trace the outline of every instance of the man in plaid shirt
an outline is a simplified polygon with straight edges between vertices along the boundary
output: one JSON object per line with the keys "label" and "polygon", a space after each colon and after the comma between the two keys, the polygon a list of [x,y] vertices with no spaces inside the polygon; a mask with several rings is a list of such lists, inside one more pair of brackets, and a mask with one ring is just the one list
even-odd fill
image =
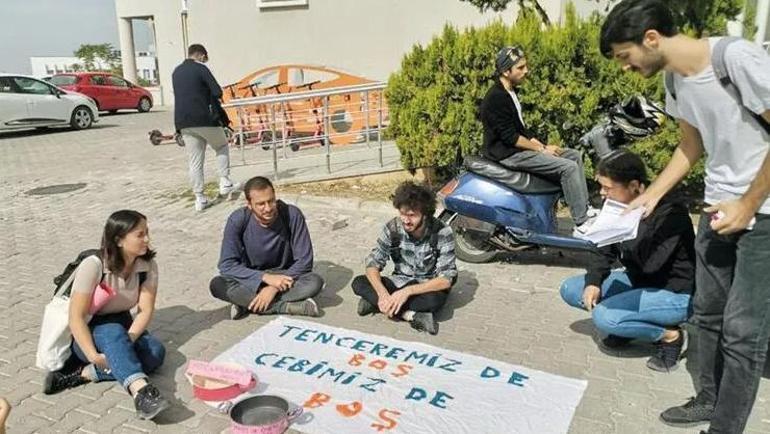
{"label": "man in plaid shirt", "polygon": [[[454,248],[454,236],[450,227],[433,217],[436,201],[435,194],[426,187],[407,181],[398,186],[393,198],[393,204],[400,214],[384,226],[375,247],[367,258],[366,274],[357,276],[352,283],[353,292],[360,297],[357,311],[362,317],[378,311],[391,317],[407,320],[414,329],[434,334],[438,333],[434,315],[445,303],[450,289],[457,279]],[[389,277],[383,277],[381,273],[389,258],[394,262],[394,273]]]}

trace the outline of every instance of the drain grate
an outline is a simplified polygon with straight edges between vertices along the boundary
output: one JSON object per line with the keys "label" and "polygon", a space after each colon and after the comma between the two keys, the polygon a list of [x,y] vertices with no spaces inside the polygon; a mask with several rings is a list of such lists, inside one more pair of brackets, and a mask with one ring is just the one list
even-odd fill
{"label": "drain grate", "polygon": [[35,188],[27,191],[26,194],[29,195],[49,195],[66,193],[78,190],[86,187],[87,183],[76,183],[74,184],[61,184]]}

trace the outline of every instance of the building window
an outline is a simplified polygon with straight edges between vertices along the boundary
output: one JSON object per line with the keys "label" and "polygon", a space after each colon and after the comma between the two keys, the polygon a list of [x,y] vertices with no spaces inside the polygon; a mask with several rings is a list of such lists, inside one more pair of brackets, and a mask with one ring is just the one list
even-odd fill
{"label": "building window", "polygon": [[261,9],[276,8],[283,7],[308,6],[308,0],[256,0],[257,7]]}

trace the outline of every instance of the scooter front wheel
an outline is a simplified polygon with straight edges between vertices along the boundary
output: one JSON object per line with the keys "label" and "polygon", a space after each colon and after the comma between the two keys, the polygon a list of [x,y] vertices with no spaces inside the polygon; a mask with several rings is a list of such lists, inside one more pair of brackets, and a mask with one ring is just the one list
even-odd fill
{"label": "scooter front wheel", "polygon": [[497,249],[485,239],[481,239],[473,233],[466,230],[458,224],[458,214],[450,211],[444,210],[438,217],[442,222],[448,225],[452,228],[455,238],[455,253],[458,260],[470,263],[485,263],[490,261],[497,255]]}

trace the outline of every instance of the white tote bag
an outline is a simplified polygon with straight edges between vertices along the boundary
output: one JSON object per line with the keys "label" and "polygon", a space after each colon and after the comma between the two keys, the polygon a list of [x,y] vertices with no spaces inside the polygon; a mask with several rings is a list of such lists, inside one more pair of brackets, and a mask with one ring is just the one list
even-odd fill
{"label": "white tote bag", "polygon": [[51,301],[46,305],[43,316],[38,344],[36,359],[36,366],[47,371],[56,371],[62,368],[64,364],[71,354],[71,350],[72,336],[69,327],[69,297],[63,297],[56,294]]}
{"label": "white tote bag", "polygon": [[[69,308],[70,296],[57,293],[45,307],[42,322],[36,357],[36,366],[47,371],[56,371],[61,369],[71,354],[72,335],[69,326]],[[69,287],[77,274],[76,269],[61,287],[63,289]],[[86,322],[90,321],[91,315],[86,317]]]}

